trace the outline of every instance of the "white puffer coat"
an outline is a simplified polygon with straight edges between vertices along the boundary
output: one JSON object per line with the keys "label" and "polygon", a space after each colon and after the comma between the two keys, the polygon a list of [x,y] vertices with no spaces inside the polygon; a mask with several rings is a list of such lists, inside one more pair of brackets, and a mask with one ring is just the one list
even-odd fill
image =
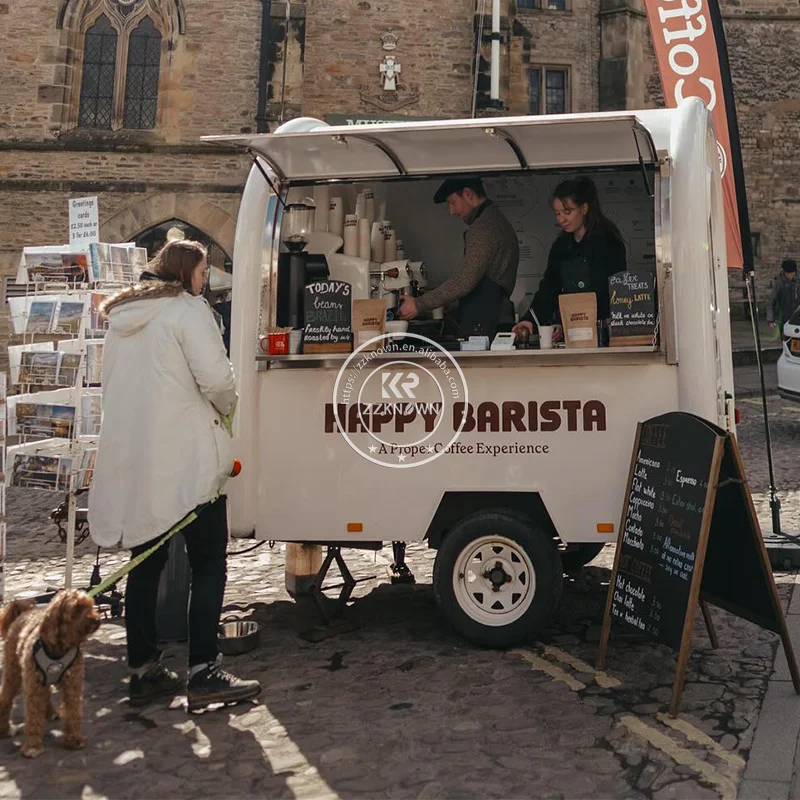
{"label": "white puffer coat", "polygon": [[236,403],[234,372],[225,352],[220,332],[205,300],[185,292],[178,284],[147,280],[118,295],[106,303],[109,325],[103,352],[103,419],[89,502],[88,520],[92,539],[100,546],[130,548],[162,535],[199,504],[210,500],[217,494],[234,466],[231,439],[220,416],[232,413]]}

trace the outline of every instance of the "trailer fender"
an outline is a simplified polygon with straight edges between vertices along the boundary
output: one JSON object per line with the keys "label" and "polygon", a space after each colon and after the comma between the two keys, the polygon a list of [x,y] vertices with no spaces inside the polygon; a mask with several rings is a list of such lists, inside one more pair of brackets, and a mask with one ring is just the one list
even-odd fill
{"label": "trailer fender", "polygon": [[491,509],[508,509],[535,522],[552,537],[554,547],[561,549],[564,545],[556,530],[551,517],[540,494],[535,492],[477,491],[449,491],[444,493],[424,537],[432,549],[438,549],[449,530],[459,521],[476,512]]}

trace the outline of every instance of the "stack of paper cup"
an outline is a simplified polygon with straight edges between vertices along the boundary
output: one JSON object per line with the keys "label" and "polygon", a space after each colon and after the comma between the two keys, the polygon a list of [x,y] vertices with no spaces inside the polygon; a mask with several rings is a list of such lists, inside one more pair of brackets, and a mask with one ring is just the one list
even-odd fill
{"label": "stack of paper cup", "polygon": [[403,240],[397,239],[396,242],[396,260],[406,260],[406,255]]}
{"label": "stack of paper cup", "polygon": [[364,192],[359,192],[357,195],[355,210],[355,216],[359,219],[366,217],[366,198]]}
{"label": "stack of paper cup", "polygon": [[396,232],[390,228],[385,230],[384,235],[384,262],[392,262],[397,260]]}
{"label": "stack of paper cup", "polygon": [[369,260],[371,257],[371,226],[368,218],[359,218],[358,223],[358,257]]}
{"label": "stack of paper cup", "polygon": [[344,255],[349,256],[358,256],[359,252],[358,217],[354,215],[347,214],[344,220]]}
{"label": "stack of paper cup", "polygon": [[327,232],[329,224],[330,190],[330,186],[316,186],[314,189],[314,199],[316,208],[315,215],[315,231]]}
{"label": "stack of paper cup", "polygon": [[382,228],[382,223],[378,222],[374,222],[372,226],[371,235],[371,259],[373,262],[382,263],[384,262],[385,247],[384,242],[384,234]]}
{"label": "stack of paper cup", "polygon": [[341,237],[343,233],[344,214],[343,207],[343,203],[341,197],[334,197],[330,199],[329,208],[329,221],[328,230],[329,232]]}
{"label": "stack of paper cup", "polygon": [[365,216],[369,223],[369,227],[371,231],[372,223],[376,220],[374,191],[371,189],[365,189],[364,193],[365,201]]}

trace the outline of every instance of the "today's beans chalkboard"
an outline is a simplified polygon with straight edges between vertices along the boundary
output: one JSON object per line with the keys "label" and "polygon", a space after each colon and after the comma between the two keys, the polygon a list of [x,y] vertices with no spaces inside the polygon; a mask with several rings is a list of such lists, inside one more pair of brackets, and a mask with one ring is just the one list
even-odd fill
{"label": "today's beans chalkboard", "polygon": [[351,284],[341,281],[325,281],[312,282],[305,287],[304,310],[303,353],[350,352],[352,348],[352,293]]}
{"label": "today's beans chalkboard", "polygon": [[643,345],[651,344],[656,330],[657,312],[655,292],[656,287],[654,274],[646,270],[620,272],[609,277],[609,298],[611,315],[610,324],[610,346]]}
{"label": "today's beans chalkboard", "polygon": [[697,416],[675,411],[642,422],[637,427],[602,629],[598,668],[603,668],[611,628],[631,631],[679,650],[670,713],[677,714],[688,659],[697,607],[701,609],[713,648],[718,644],[708,604],[716,605],[781,635],[795,689],[800,695],[800,672],[793,652],[736,439],[732,434]]}

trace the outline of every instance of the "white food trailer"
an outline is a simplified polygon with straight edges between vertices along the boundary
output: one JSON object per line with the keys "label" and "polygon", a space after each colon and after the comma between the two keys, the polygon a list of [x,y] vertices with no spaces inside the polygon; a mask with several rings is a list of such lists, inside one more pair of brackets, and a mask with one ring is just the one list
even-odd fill
{"label": "white food trailer", "polygon": [[[462,635],[483,646],[505,646],[527,639],[547,623],[559,602],[564,568],[588,562],[617,534],[637,421],[668,411],[688,411],[733,430],[733,381],[720,169],[711,115],[699,100],[689,98],[673,110],[382,124],[363,127],[332,127],[316,120],[296,120],[274,134],[207,138],[244,147],[257,159],[244,189],[235,243],[231,354],[240,396],[233,437],[244,472],[229,485],[231,534],[285,542],[311,542],[345,548],[424,541],[437,550],[433,587],[442,612]],[[594,178],[606,213],[618,223],[626,241],[629,269],[650,268],[657,278],[658,332],[647,346],[452,352],[466,383],[469,407],[443,423],[458,439],[435,448],[436,458],[413,468],[387,469],[365,456],[371,433],[337,413],[334,392],[348,354],[267,354],[261,345],[263,333],[276,324],[278,267],[284,206],[305,196],[341,197],[347,210],[362,187],[369,187],[404,242],[409,259],[425,262],[431,286],[437,284],[461,263],[464,225],[432,202],[434,192],[445,177],[481,174],[489,194],[515,226],[520,243],[520,270],[513,299],[524,312],[542,273],[556,231],[550,201],[555,183],[578,173]],[[371,359],[374,370],[398,357],[387,352]]]}

